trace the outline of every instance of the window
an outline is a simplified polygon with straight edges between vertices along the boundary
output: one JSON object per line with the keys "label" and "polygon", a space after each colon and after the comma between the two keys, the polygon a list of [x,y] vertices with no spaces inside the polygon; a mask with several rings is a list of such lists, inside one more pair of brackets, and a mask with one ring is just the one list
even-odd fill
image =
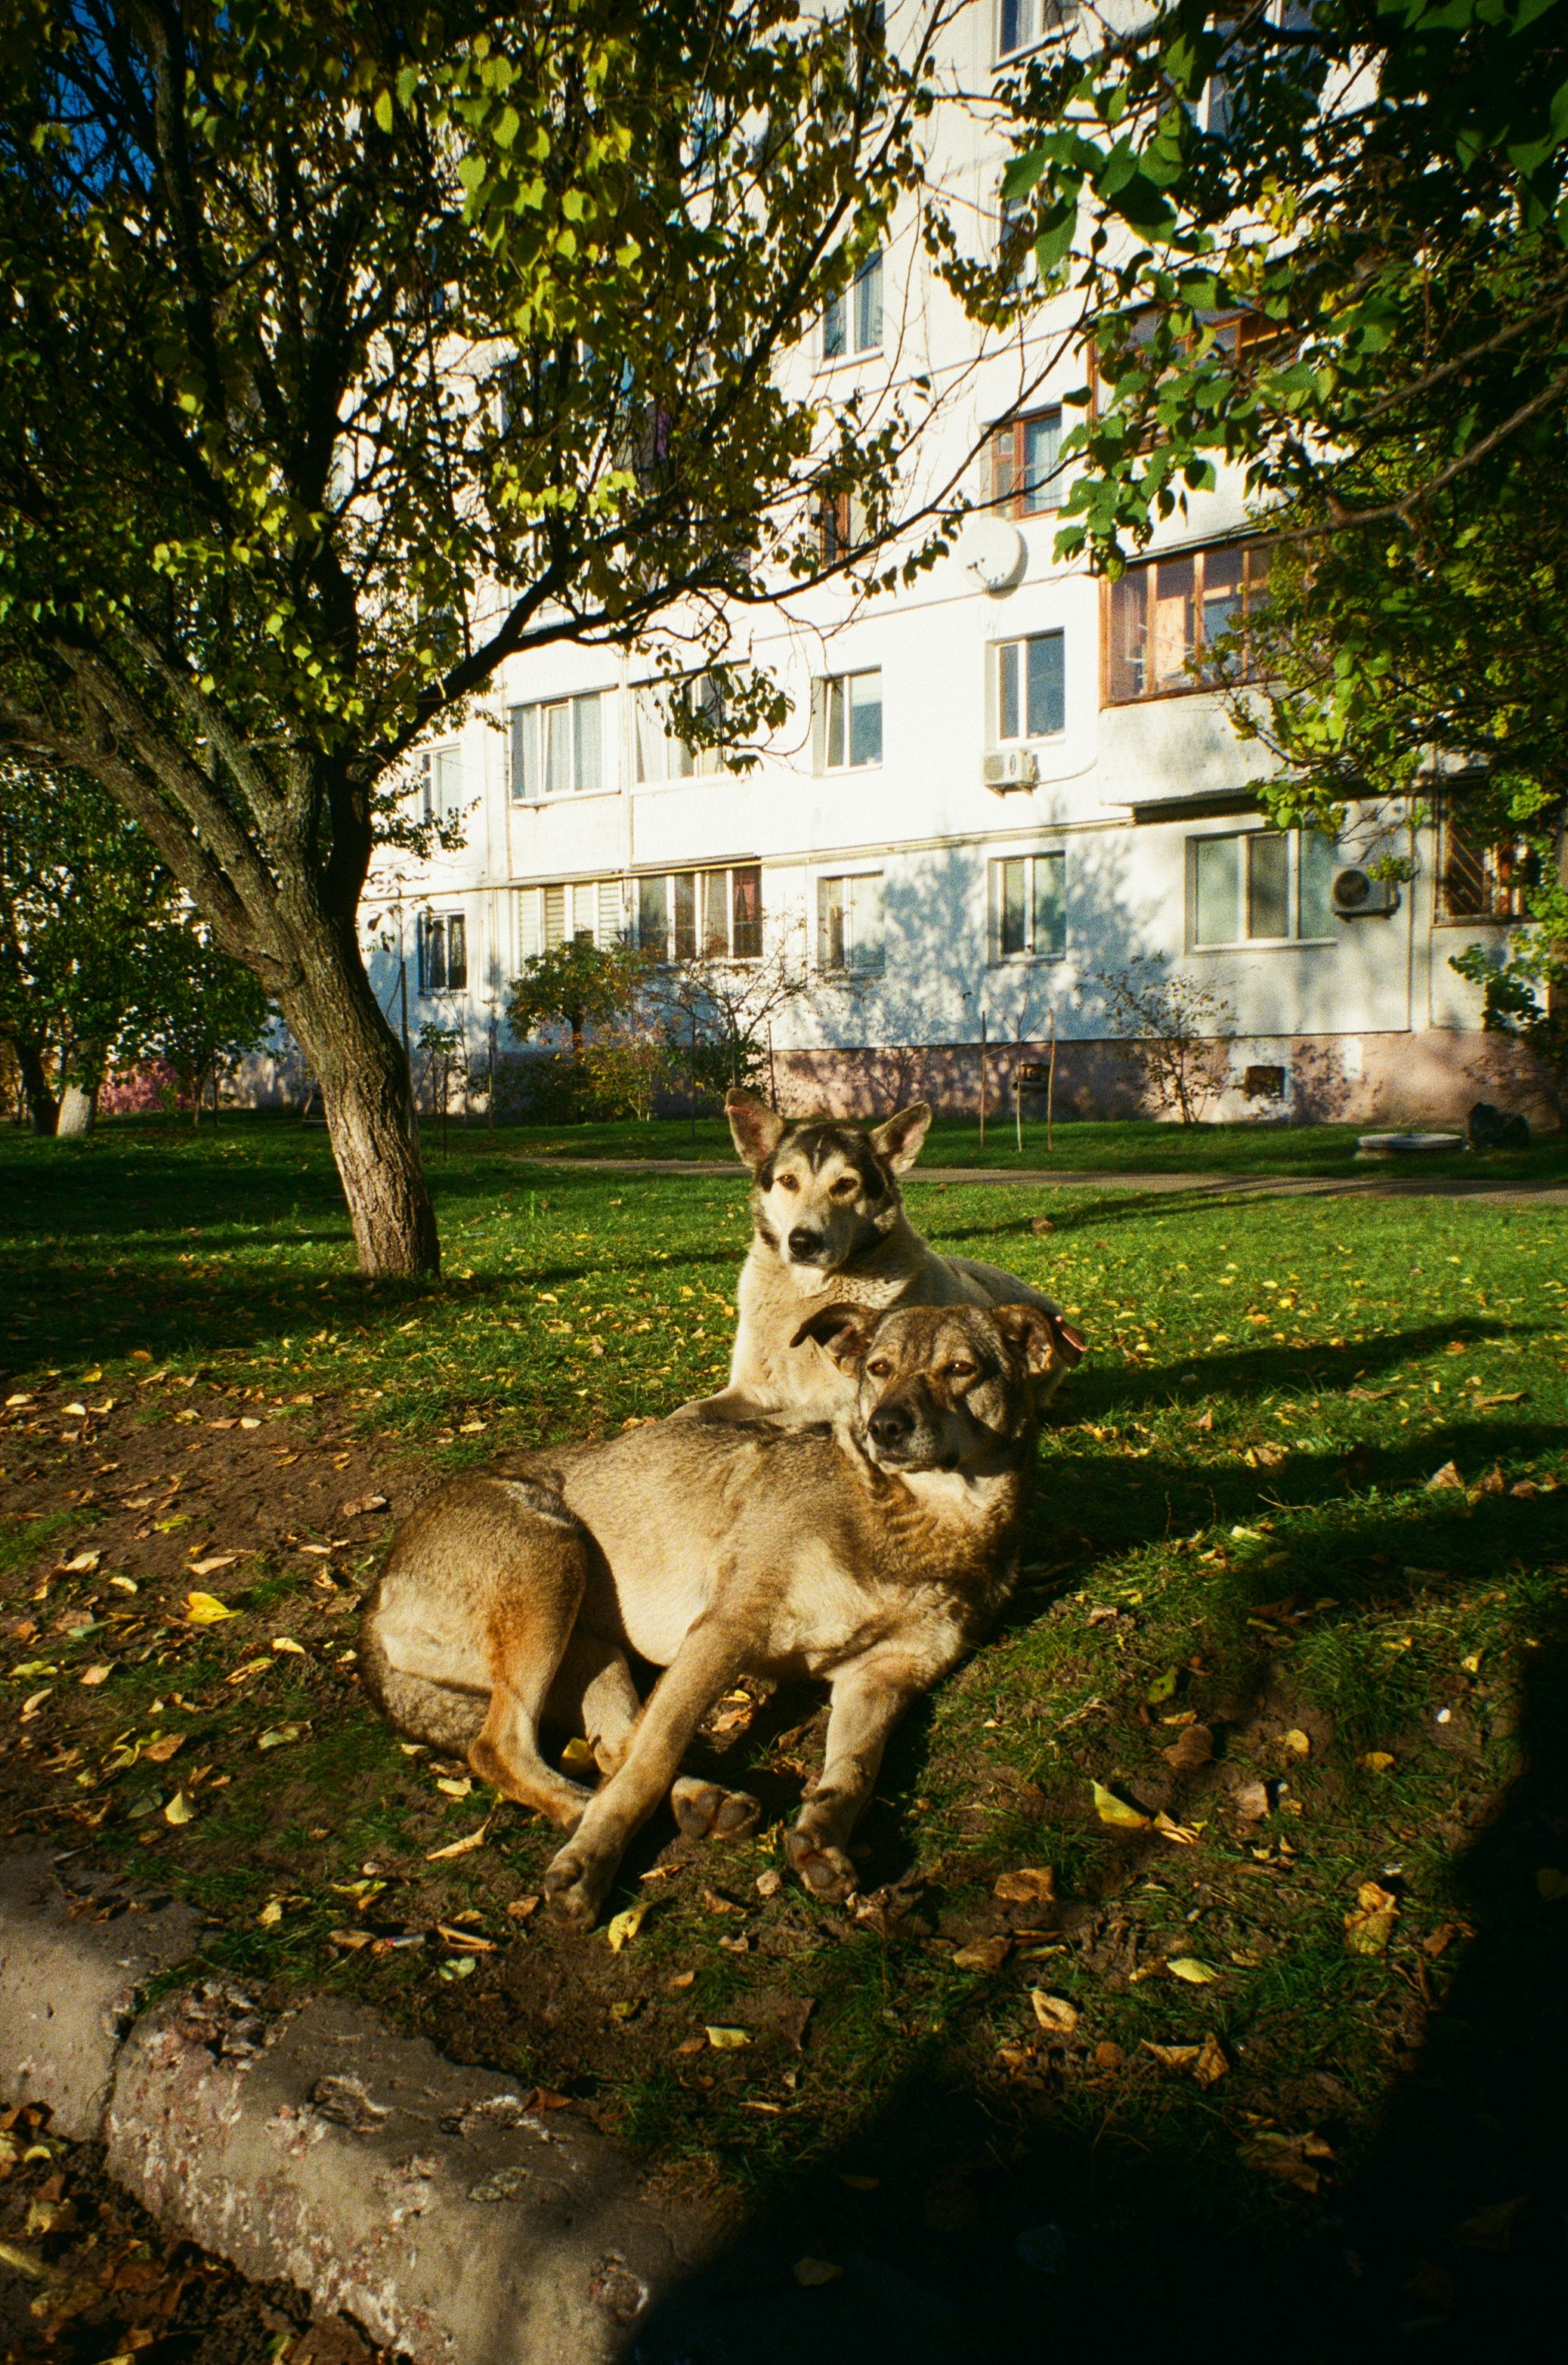
{"label": "window", "polygon": [[602,694],[592,694],[520,706],[510,710],[511,794],[515,801],[530,801],[575,791],[596,790],[605,786],[603,757]]}
{"label": "window", "polygon": [[882,257],[879,252],[868,256],[857,270],[848,289],[829,298],[823,314],[823,359],[829,362],[879,349],[882,342]]}
{"label": "window", "polygon": [[427,752],[416,760],[413,787],[420,801],[422,821],[429,822],[456,818],[462,811],[462,766],[460,746],[453,745]]}
{"label": "window", "polygon": [[1529,918],[1528,892],[1538,881],[1539,867],[1534,849],[1520,839],[1486,844],[1463,826],[1450,808],[1445,807],[1441,818],[1439,890],[1439,917],[1445,920],[1519,920]]}
{"label": "window", "polygon": [[991,956],[993,960],[1062,958],[1066,952],[1065,855],[1058,851],[996,859],[990,864]]}
{"label": "window", "polygon": [[1329,937],[1334,934],[1331,891],[1337,855],[1333,843],[1319,833],[1262,830],[1189,839],[1189,941],[1195,947],[1220,947],[1257,941],[1271,942]]}
{"label": "window", "polygon": [[997,739],[1003,743],[1058,735],[1065,728],[1064,636],[1060,631],[996,644],[995,716]]}
{"label": "window", "polygon": [[755,864],[646,875],[637,881],[637,940],[640,947],[662,960],[684,961],[698,958],[737,962],[759,959],[762,950],[760,868]]}
{"label": "window", "polygon": [[[692,747],[670,731],[661,700],[648,685],[637,692],[635,711],[636,749],[636,779],[642,785],[719,774],[724,770],[723,750],[715,746]],[[715,685],[704,677],[691,686],[694,703],[710,722],[722,727],[723,713],[722,700]]]}
{"label": "window", "polygon": [[1269,557],[1266,546],[1259,544],[1234,544],[1183,553],[1131,566],[1107,588],[1107,701],[1116,703],[1207,687],[1202,670],[1203,654],[1220,634],[1244,622],[1266,597]]}
{"label": "window", "polygon": [[1070,23],[1076,14],[1075,0],[998,0],[996,57],[999,62],[1033,49]]}
{"label": "window", "polygon": [[857,493],[845,492],[822,499],[817,510],[819,549],[823,564],[833,566],[864,541],[866,533],[865,504]]}
{"label": "window", "polygon": [[818,966],[823,972],[832,975],[879,972],[883,965],[882,903],[882,873],[873,872],[818,879]]}
{"label": "window", "polygon": [[1063,496],[1060,454],[1063,418],[1058,406],[1004,422],[995,430],[991,443],[992,478],[991,501],[997,515],[1022,518],[1058,509]]}
{"label": "window", "polygon": [[427,994],[466,990],[467,971],[465,915],[458,913],[436,914],[424,914],[420,930],[420,973],[421,992]]}
{"label": "window", "polygon": [[882,696],[880,668],[827,678],[819,684],[818,710],[822,733],[822,769],[833,770],[877,765],[882,761]]}
{"label": "window", "polygon": [[622,887],[620,879],[602,879],[532,886],[519,891],[517,898],[518,957],[520,962],[581,936],[605,948],[623,940]]}

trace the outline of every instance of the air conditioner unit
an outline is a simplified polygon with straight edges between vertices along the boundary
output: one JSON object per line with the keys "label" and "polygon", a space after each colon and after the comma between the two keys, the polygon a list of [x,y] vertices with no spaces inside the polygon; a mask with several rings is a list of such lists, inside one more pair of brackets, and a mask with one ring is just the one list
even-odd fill
{"label": "air conditioner unit", "polygon": [[1375,878],[1364,869],[1352,867],[1341,869],[1334,877],[1331,892],[1334,908],[1340,916],[1348,918],[1372,915],[1387,915],[1396,910],[1399,901],[1398,886],[1393,880]]}
{"label": "air conditioner unit", "polygon": [[983,779],[986,786],[998,792],[1033,787],[1038,779],[1038,768],[1036,756],[1026,748],[1012,748],[987,755],[983,766]]}

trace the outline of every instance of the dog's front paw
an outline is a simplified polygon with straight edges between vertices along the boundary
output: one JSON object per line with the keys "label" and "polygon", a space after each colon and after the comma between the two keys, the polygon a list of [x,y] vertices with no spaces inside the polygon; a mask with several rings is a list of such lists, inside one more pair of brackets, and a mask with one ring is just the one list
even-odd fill
{"label": "dog's front paw", "polygon": [[685,1775],[675,1781],[670,1795],[672,1810],[682,1835],[689,1839],[713,1838],[722,1840],[736,1840],[755,1830],[761,1818],[761,1803],[748,1793],[728,1790],[719,1785]]}
{"label": "dog's front paw", "polygon": [[797,1828],[785,1834],[786,1855],[792,1868],[813,1896],[824,1902],[842,1902],[856,1891],[857,1877],[853,1865],[845,1852],[819,1841],[812,1832]]}
{"label": "dog's front paw", "polygon": [[584,1932],[592,1927],[614,1873],[614,1863],[592,1857],[569,1845],[558,1851],[545,1873],[543,1885],[550,1913],[568,1929]]}

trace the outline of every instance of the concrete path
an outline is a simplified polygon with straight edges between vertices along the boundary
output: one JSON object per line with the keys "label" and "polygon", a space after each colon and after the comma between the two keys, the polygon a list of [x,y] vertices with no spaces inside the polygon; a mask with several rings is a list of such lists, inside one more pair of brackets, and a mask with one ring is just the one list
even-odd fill
{"label": "concrete path", "polygon": [[[1568,1206],[1568,1183],[1511,1182],[1485,1176],[1446,1178],[1393,1170],[1378,1161],[1363,1174],[1338,1176],[1141,1172],[1091,1170],[923,1166],[913,1179],[923,1182],[1127,1192],[1131,1194],[1188,1194],[1197,1197],[1432,1197],[1479,1200],[1486,1204]],[[519,1162],[560,1170],[582,1170],[628,1175],[739,1178],[730,1161],[566,1156],[535,1151]]]}
{"label": "concrete path", "polygon": [[140,1989],[196,1954],[201,1920],[177,1903],[145,1911],[110,1879],[68,1889],[49,1856],[0,1862],[0,2089],[10,2101],[49,2103],[53,2129],[72,2140],[105,2142],[108,2171],[156,2216],[258,2281],[288,2281],[308,2293],[321,2314],[347,2314],[377,2343],[425,2365],[604,2365],[625,2354],[722,2238],[717,2222],[686,2202],[650,2196],[644,2174],[625,2152],[570,2111],[532,2109],[532,2088],[491,2072],[458,2067],[357,2005],[320,1999],[266,2022],[241,1982],[207,1976],[136,2013]]}

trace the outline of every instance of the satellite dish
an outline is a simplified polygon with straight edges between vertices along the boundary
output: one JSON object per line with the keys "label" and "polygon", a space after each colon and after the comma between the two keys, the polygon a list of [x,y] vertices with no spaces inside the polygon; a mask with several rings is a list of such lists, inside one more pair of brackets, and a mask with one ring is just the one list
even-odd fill
{"label": "satellite dish", "polygon": [[1016,526],[991,515],[978,515],[967,520],[956,552],[958,560],[988,592],[999,592],[1012,588],[1023,575],[1028,554],[1024,537]]}

